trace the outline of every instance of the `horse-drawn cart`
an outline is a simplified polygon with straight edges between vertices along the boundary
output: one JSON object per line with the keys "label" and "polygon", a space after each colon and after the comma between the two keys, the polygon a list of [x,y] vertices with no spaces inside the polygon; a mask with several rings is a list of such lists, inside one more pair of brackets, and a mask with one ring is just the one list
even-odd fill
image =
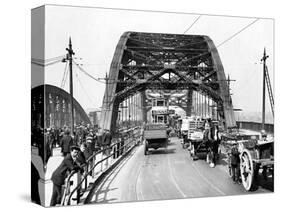
{"label": "horse-drawn cart", "polygon": [[203,131],[201,130],[194,130],[194,132],[190,134],[189,141],[190,145],[189,149],[190,153],[190,157],[194,160],[198,158],[198,153],[207,153],[207,149],[206,142],[204,142],[203,137]]}
{"label": "horse-drawn cart", "polygon": [[226,150],[228,157],[228,166],[229,174],[232,178],[233,175],[231,167],[230,159],[231,155],[231,150],[235,145],[238,149],[239,155],[240,162],[239,160],[239,165],[240,179],[245,189],[245,190],[249,191],[254,190],[258,187],[259,183],[259,173],[262,169],[262,175],[266,181],[269,174],[267,173],[271,172],[273,178],[274,163],[273,148],[274,147],[273,142],[274,142],[273,138],[262,139],[258,140],[258,135],[253,136],[245,135],[237,135],[228,140],[224,142]]}

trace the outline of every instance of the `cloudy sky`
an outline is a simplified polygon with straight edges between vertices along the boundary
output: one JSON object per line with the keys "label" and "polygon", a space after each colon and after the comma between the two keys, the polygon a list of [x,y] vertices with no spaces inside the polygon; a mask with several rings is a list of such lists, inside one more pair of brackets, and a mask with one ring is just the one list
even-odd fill
{"label": "cloudy sky", "polygon": [[[81,67],[94,77],[99,78],[105,77],[105,73],[109,71],[110,64],[118,41],[123,32],[128,31],[183,34],[201,14],[185,14],[150,12],[106,9],[79,7],[53,6],[50,5],[46,7],[45,38],[45,60],[66,54],[65,48],[67,47],[69,37],[71,36],[77,64],[83,64]],[[262,65],[260,61],[265,46],[269,57],[267,62],[272,82],[274,69],[273,64],[274,55],[273,32],[274,23],[272,19],[267,19],[261,18],[243,31],[222,45],[218,47],[218,49],[226,74],[236,81],[231,83],[231,89],[234,107],[243,109],[243,111],[260,111],[262,99]],[[197,22],[188,30],[187,34],[207,35],[214,41],[215,45],[219,45],[226,40],[249,24],[253,22],[255,18],[228,17],[224,16],[206,15],[201,15]],[[95,81],[79,71],[74,65],[74,96],[80,103],[84,109],[101,107],[105,84]],[[61,87],[65,67],[65,63],[57,63],[46,67],[45,83]],[[270,112],[270,106],[267,98],[266,108]],[[63,89],[68,90],[68,78]]]}

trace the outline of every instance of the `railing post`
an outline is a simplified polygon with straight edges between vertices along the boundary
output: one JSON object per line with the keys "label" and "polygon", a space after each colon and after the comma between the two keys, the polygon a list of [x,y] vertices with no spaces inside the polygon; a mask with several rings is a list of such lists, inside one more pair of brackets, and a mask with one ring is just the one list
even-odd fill
{"label": "railing post", "polygon": [[[103,159],[104,149],[103,150],[101,153],[101,161]],[[103,162],[101,162],[101,173],[103,169]]]}
{"label": "railing post", "polygon": [[[93,163],[93,168],[95,165],[96,155],[94,155],[92,163]],[[92,171],[92,176],[94,179],[95,171],[95,167]]]}
{"label": "railing post", "polygon": [[[85,187],[84,190],[86,190],[88,186],[88,183],[87,176],[85,176],[85,185],[84,183]],[[88,172],[90,167],[89,168],[89,164],[87,164],[85,169],[85,173],[87,173]]]}
{"label": "railing post", "polygon": [[106,149],[106,157],[105,166],[107,170],[108,167],[108,149]]}
{"label": "railing post", "polygon": [[[70,182],[70,186],[69,195],[70,195],[73,190],[77,186],[81,179],[81,177],[80,172],[75,173],[72,177],[72,179]],[[73,193],[72,197],[68,196],[68,198],[71,198],[68,200],[70,203],[70,205],[72,205],[76,203],[77,205],[79,202],[79,198],[80,198],[79,194],[80,192],[80,188],[78,189]],[[72,184],[71,181],[73,182]]]}

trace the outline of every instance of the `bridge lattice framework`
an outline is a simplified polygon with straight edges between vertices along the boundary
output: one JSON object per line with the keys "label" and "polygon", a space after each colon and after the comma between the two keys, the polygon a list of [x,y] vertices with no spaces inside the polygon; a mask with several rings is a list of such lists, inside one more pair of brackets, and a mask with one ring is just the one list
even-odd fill
{"label": "bridge lattice framework", "polygon": [[[101,119],[101,127],[114,132],[122,125],[137,125],[147,120],[147,112],[150,105],[145,93],[148,90],[157,91],[162,90],[186,91],[186,101],[185,109],[187,115],[200,115],[205,116],[215,109],[217,118],[223,122],[225,128],[231,128],[236,126],[231,97],[223,66],[216,47],[213,42],[208,36],[200,35],[167,34],[157,33],[129,32],[125,32],[120,38],[116,48],[110,68],[109,77],[103,100]],[[170,105],[177,105],[172,100]]]}

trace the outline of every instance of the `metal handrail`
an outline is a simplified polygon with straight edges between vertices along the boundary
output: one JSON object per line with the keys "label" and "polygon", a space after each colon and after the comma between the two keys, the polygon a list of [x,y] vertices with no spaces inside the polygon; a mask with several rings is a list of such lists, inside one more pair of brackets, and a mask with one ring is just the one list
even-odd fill
{"label": "metal handrail", "polygon": [[[102,149],[96,152],[87,159],[86,163],[88,164],[90,160],[91,160],[99,154],[103,152],[103,151],[111,148],[122,142],[123,141],[118,141],[120,142],[117,142],[113,144],[112,144],[108,147],[104,149]],[[127,131],[132,131],[136,128],[139,128],[137,127],[133,128],[132,128]]]}
{"label": "metal handrail", "polygon": [[[66,186],[64,192],[61,202],[61,206],[63,206],[64,200],[65,202],[66,194],[70,186],[70,180],[73,175],[78,172],[80,171],[78,170],[72,170],[68,176],[67,177],[65,183],[66,181]],[[86,165],[87,167],[87,164],[83,164],[81,167],[81,169],[85,167]]]}
{"label": "metal handrail", "polygon": [[[112,153],[108,156],[104,158],[96,163],[95,164],[84,176],[74,189],[72,191],[69,196],[69,198],[67,204],[68,206],[70,203],[71,198],[74,193],[75,192],[79,189],[84,181],[85,179],[86,181],[87,177],[90,173],[90,172],[94,170],[97,165],[98,165],[109,158],[115,154],[115,152]],[[119,149],[123,148],[129,144],[133,142],[134,142],[136,141],[132,141],[124,145],[120,148]]]}
{"label": "metal handrail", "polygon": [[71,177],[78,171],[71,171],[71,172],[68,176],[66,181],[67,183],[66,182],[66,187],[64,191],[63,198],[62,196],[61,204],[59,205],[63,206],[64,201],[65,203],[66,194],[70,186],[70,182],[69,184]]}
{"label": "metal handrail", "polygon": [[[80,181],[72,191],[69,195],[67,203],[69,206],[72,195],[81,187],[81,186],[84,181],[88,179],[87,178],[90,174],[96,167],[98,165],[112,156],[116,153],[116,151],[119,151],[130,144],[136,141],[134,139],[126,144],[124,144],[115,151],[109,155],[106,157],[95,163],[93,167],[92,166],[90,170],[87,169],[86,175],[85,173]],[[119,141],[107,147],[96,152],[87,159],[85,164],[81,167],[88,167],[91,160],[94,158],[99,154],[109,149],[111,149],[119,144],[123,142],[124,141]],[[68,176],[66,182],[66,186],[67,184],[61,203],[61,205],[63,205],[65,201],[66,195],[66,193],[70,186],[70,181],[71,177],[78,171],[72,171]],[[132,131],[140,127],[135,127],[130,129],[127,131]],[[129,151],[128,149],[127,151]]]}

